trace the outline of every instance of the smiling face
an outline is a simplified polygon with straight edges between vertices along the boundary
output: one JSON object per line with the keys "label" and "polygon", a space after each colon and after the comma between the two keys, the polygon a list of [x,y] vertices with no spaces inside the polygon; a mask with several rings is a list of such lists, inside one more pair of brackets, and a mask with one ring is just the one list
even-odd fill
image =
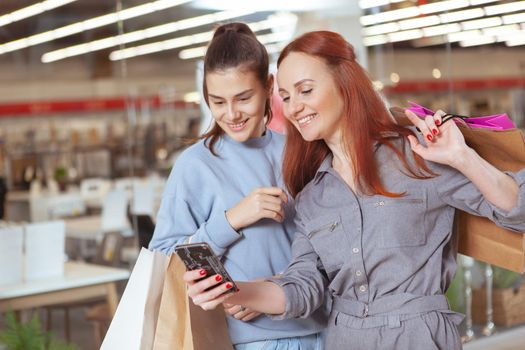
{"label": "smiling face", "polygon": [[343,115],[343,101],[331,71],[322,59],[302,53],[292,52],[280,63],[277,75],[277,79],[279,87],[279,94],[283,101],[283,111],[286,117],[297,129],[301,134],[304,140],[309,141],[323,139],[328,143],[340,141],[341,132],[340,127]]}
{"label": "smiling face", "polygon": [[243,142],[255,137],[260,137],[264,133],[265,127],[265,104],[268,98],[272,81],[272,77],[270,77],[266,87],[262,85],[254,72],[236,67],[223,70],[209,72],[206,76],[206,84],[208,95],[209,106],[214,119],[224,132],[234,140],[238,142]]}

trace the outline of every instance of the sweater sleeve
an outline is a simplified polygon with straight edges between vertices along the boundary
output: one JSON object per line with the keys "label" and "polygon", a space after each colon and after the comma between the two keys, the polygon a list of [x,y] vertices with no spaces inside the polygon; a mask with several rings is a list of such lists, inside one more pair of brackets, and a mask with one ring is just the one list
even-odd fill
{"label": "sweater sleeve", "polygon": [[176,245],[187,243],[205,242],[209,244],[215,253],[220,256],[224,254],[228,247],[243,236],[233,229],[227,220],[224,211],[214,208],[214,200],[216,196],[213,185],[212,175],[202,160],[192,156],[191,152],[185,152],[178,159],[169,177],[158,214],[154,234],[149,246],[150,249],[157,250],[169,256],[174,250]]}

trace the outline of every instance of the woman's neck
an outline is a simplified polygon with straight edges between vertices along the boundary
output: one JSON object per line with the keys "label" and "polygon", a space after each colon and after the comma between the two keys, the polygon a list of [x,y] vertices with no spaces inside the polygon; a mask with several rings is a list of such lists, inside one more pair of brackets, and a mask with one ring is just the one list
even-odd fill
{"label": "woman's neck", "polygon": [[354,170],[352,165],[352,161],[350,157],[345,150],[343,142],[341,141],[325,140],[326,143],[333,155],[332,166],[334,169],[345,182],[354,193],[356,188],[355,182],[354,175]]}

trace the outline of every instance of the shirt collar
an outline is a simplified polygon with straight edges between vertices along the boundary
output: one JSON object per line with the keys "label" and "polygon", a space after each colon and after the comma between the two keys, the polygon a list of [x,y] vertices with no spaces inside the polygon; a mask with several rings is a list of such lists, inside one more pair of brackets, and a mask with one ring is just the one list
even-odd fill
{"label": "shirt collar", "polygon": [[325,158],[322,162],[316,173],[314,177],[314,183],[317,184],[324,174],[325,173],[329,172],[332,167],[333,154],[330,152]]}

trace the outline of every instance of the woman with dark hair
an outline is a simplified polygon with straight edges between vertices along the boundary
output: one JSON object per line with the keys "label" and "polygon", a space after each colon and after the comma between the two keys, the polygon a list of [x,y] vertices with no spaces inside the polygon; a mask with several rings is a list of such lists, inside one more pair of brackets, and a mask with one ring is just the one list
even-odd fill
{"label": "woman with dark hair", "polygon": [[[326,332],[325,349],[461,349],[457,326],[462,316],[450,311],[445,295],[456,269],[456,255],[453,222],[455,209],[486,217],[505,228],[525,232],[525,172],[502,173],[482,159],[468,146],[454,121],[442,123],[443,111],[422,119],[407,111],[407,115],[424,136],[419,138],[412,128],[399,127],[392,120],[366,74],[356,61],[352,46],[336,33],[320,31],[305,34],[286,46],[279,58],[277,79],[288,125],[288,133],[283,166],[285,183],[296,201],[296,233],[292,247],[293,255],[292,263],[280,277],[263,282],[239,282],[240,291],[230,296],[227,303],[243,305],[281,319],[309,317],[329,294],[333,299],[333,307]],[[219,283],[209,279],[189,286],[189,294],[196,303],[210,308],[223,299],[224,286],[220,285],[208,291],[203,290]],[[187,272],[185,276],[189,281],[194,272]]]}
{"label": "woman with dark hair", "polygon": [[[265,278],[276,275],[285,270],[291,258],[291,244],[295,230],[293,222],[294,208],[285,191],[281,173],[281,167],[285,138],[265,127],[271,120],[270,98],[273,86],[273,78],[268,71],[268,53],[246,24],[232,23],[217,27],[204,59],[204,96],[213,116],[214,124],[210,131],[178,157],[167,183],[150,248],[171,254],[178,243],[207,242],[221,258],[233,279],[248,280]],[[296,349],[313,350],[320,349],[321,340],[318,334],[326,325],[326,314],[320,310],[307,319],[277,322],[248,308],[235,305],[225,307],[231,317],[227,317],[230,337],[237,350],[264,349]],[[196,271],[195,280],[206,276],[206,270]],[[209,277],[219,282],[223,277],[215,275]],[[224,287],[233,288],[229,283]]]}

